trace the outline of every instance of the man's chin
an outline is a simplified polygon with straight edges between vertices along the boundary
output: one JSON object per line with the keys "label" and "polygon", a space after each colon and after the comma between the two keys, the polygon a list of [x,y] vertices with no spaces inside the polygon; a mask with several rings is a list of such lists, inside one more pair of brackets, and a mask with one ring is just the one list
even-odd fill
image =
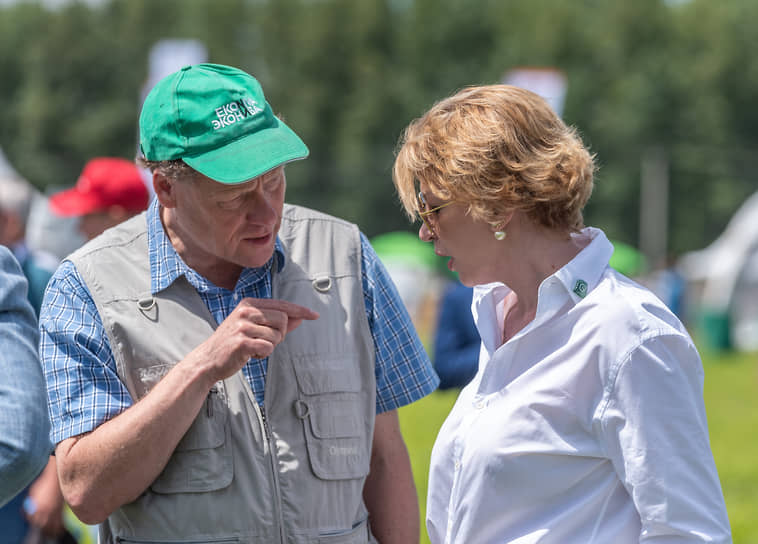
{"label": "man's chin", "polygon": [[274,252],[274,244],[270,243],[263,247],[258,246],[254,247],[248,247],[252,244],[246,244],[242,243],[246,246],[239,254],[239,258],[238,262],[243,266],[249,268],[258,268],[265,265],[271,258]]}

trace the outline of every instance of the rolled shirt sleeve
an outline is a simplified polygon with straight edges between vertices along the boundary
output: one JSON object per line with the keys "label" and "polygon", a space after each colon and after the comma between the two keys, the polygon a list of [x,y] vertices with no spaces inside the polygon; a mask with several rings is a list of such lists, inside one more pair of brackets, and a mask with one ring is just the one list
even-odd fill
{"label": "rolled shirt sleeve", "polygon": [[434,391],[439,386],[439,379],[419,338],[408,313],[389,274],[364,235],[361,235],[362,259],[362,278],[366,310],[376,349],[377,413],[393,410],[416,401]]}
{"label": "rolled shirt sleeve", "polygon": [[49,409],[52,426],[50,438],[54,445],[65,439],[91,431],[133,404],[129,393],[118,377],[112,352],[96,306],[73,264],[65,260],[51,280],[45,294],[40,317],[40,356],[43,362],[49,398]]}

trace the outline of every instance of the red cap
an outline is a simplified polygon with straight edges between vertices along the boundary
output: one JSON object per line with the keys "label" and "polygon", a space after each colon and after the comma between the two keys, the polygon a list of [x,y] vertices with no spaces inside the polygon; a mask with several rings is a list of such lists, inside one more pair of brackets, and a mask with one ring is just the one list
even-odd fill
{"label": "red cap", "polygon": [[113,206],[119,206],[131,212],[138,212],[146,209],[149,201],[149,195],[141,174],[134,162],[119,158],[94,158],[86,164],[74,187],[51,196],[50,203],[53,210],[61,216],[80,216],[95,212],[106,211]]}

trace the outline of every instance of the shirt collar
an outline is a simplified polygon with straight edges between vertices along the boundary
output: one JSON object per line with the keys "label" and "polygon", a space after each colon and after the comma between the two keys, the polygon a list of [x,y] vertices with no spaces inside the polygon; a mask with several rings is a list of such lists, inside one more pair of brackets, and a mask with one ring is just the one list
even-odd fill
{"label": "shirt collar", "polygon": [[[599,229],[588,227],[575,236],[589,238],[590,242],[568,263],[543,281],[540,285],[538,295],[538,306],[535,320],[523,330],[532,328],[550,317],[570,300],[572,306],[584,299],[599,283],[613,252],[613,247],[603,232]],[[472,311],[482,339],[489,350],[494,351],[499,344],[501,332],[499,328],[498,308],[511,290],[504,284],[497,282],[475,286],[472,302]]]}
{"label": "shirt collar", "polygon": [[551,276],[557,278],[565,288],[574,305],[587,296],[598,284],[609,262],[614,249],[612,245],[603,232],[599,229],[588,227],[575,236],[589,238],[590,242],[568,263]]}
{"label": "shirt collar", "polygon": [[[165,289],[181,276],[201,276],[187,265],[178,254],[171,243],[163,227],[160,215],[160,204],[156,197],[151,204],[147,211],[148,248],[149,253],[151,276],[151,292],[155,294]],[[270,260],[260,268],[245,268],[240,276],[241,280],[249,276],[259,277],[263,273],[269,271],[275,259],[278,270],[283,269],[285,262],[285,252],[279,237],[276,238],[274,253]]]}

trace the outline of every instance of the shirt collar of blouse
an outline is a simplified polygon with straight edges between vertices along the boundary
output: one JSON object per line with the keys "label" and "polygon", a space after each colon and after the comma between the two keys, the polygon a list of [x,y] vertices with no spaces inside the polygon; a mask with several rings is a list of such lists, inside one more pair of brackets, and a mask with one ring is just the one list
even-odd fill
{"label": "shirt collar of blouse", "polygon": [[[567,304],[575,305],[588,296],[598,284],[608,264],[614,248],[603,232],[599,229],[587,227],[576,236],[587,236],[591,241],[572,260],[542,282],[538,292],[538,304],[535,319],[516,335],[517,337],[546,321]],[[493,324],[493,330],[479,330],[483,343],[491,354],[500,346],[501,332],[495,325],[502,322],[502,302],[511,290],[504,284],[496,282],[476,286],[473,293],[472,308],[476,322]],[[478,316],[487,317],[480,320]]]}

